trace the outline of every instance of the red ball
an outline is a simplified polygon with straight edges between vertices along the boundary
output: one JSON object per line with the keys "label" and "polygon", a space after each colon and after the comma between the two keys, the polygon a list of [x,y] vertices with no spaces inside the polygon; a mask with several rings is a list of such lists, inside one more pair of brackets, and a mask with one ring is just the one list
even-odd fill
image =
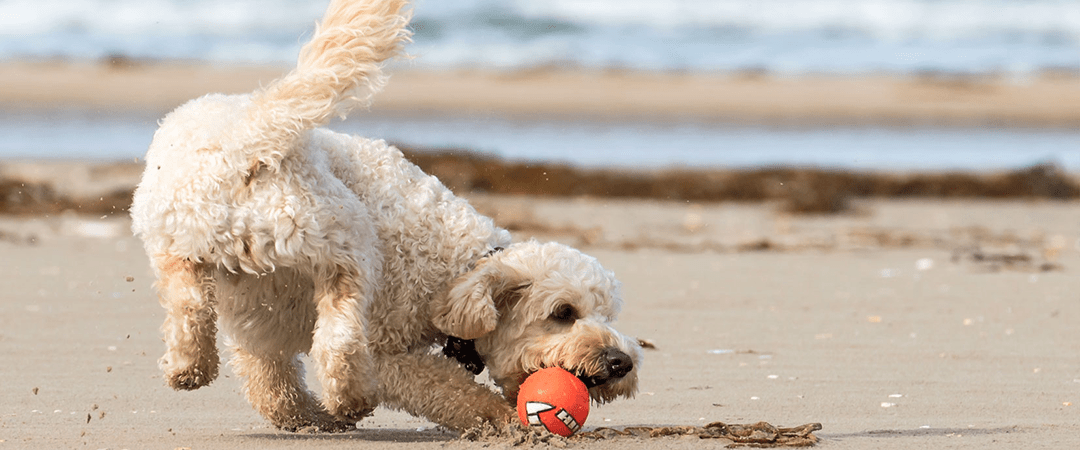
{"label": "red ball", "polygon": [[564,369],[556,367],[551,367],[533,373],[521,384],[517,399],[517,409],[519,418],[525,426],[541,427],[552,433],[567,437],[572,435],[581,429],[589,413],[590,401],[588,390],[582,381]]}

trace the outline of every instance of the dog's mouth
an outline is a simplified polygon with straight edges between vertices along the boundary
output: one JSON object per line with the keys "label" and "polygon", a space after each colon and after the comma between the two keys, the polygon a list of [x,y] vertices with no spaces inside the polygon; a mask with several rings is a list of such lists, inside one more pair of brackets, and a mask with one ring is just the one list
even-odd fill
{"label": "dog's mouth", "polygon": [[585,370],[564,368],[582,381],[587,388],[591,389],[623,378],[633,370],[634,366],[632,358],[627,354],[616,348],[611,347],[604,350],[600,356],[599,369],[590,374]]}
{"label": "dog's mouth", "polygon": [[590,376],[582,374],[575,374],[584,384],[589,389],[606,384],[607,382],[613,379],[605,376]]}
{"label": "dog's mouth", "polygon": [[[633,370],[634,366],[633,360],[629,355],[615,347],[609,347],[600,351],[593,369],[579,368],[563,368],[573,374],[589,389],[603,385],[609,382],[623,378]],[[476,351],[474,341],[449,336],[442,352],[448,357],[455,359],[467,370],[475,375],[479,374],[485,369],[485,364]],[[519,383],[524,381],[531,373],[526,373],[521,378]]]}

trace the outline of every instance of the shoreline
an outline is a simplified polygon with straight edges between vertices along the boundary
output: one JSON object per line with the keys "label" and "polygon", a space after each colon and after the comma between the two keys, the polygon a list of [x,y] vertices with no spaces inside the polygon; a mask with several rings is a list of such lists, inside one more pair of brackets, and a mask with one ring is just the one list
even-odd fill
{"label": "shoreline", "polygon": [[[491,115],[535,119],[614,121],[699,122],[809,126],[898,126],[1041,128],[1073,128],[1080,124],[1080,75],[1046,74],[1021,82],[1000,77],[945,75],[824,75],[785,77],[764,73],[661,73],[543,69],[516,72],[474,71],[433,71],[391,67],[388,87],[376,97],[371,113],[390,115]],[[250,91],[281,76],[289,68],[277,66],[222,66],[193,62],[151,62],[118,60],[101,62],[57,61],[17,61],[0,63],[0,106],[9,111],[89,110],[98,112],[163,114],[186,101],[210,92],[241,93]]]}

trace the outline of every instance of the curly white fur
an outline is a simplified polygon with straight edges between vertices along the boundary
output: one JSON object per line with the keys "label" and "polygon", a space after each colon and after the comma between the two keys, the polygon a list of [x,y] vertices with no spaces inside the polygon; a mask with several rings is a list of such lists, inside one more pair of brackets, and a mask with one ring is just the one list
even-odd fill
{"label": "curly white fur", "polygon": [[[528,242],[511,245],[511,236],[383,142],[342,135],[320,128],[331,117],[368,102],[384,81],[379,64],[397,54],[409,36],[403,0],[334,1],[293,72],[262,90],[243,96],[210,95],[191,101],[165,117],[146,155],[147,166],[132,205],[133,230],[142,240],[158,278],[156,286],[167,313],[162,329],[168,350],[159,362],[170,387],[193,390],[211,383],[218,374],[217,316],[233,350],[232,364],[252,405],[275,425],[287,429],[313,426],[326,430],[347,429],[381,402],[459,430],[487,422],[505,426],[511,419],[518,385],[526,375],[542,367],[560,366],[586,376],[609,374],[611,348],[633,360],[607,382],[589,390],[599,402],[634,394],[640,351],[636,343],[610,328],[621,303],[616,280],[593,259],[563,245]],[[448,335],[477,339],[477,348],[503,392],[503,397],[483,386],[455,362],[430,351]],[[323,390],[319,401],[305,387],[298,354],[310,353]],[[574,308],[573,321],[551,316],[560,305]],[[506,247],[504,251],[485,257],[492,249]]]}

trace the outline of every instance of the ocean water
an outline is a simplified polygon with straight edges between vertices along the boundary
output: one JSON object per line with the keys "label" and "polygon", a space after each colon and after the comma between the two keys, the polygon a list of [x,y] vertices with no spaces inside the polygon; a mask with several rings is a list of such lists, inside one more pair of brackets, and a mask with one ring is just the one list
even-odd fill
{"label": "ocean water", "polygon": [[[995,73],[1022,79],[1048,70],[1080,72],[1080,0],[416,0],[411,65],[430,68],[481,68],[510,70],[543,67],[613,68],[671,72],[770,71],[783,74],[952,73]],[[583,123],[548,121],[519,122],[490,117],[436,117],[382,118],[358,115],[335,128],[421,147],[458,147],[475,149],[516,160],[564,162],[584,166],[715,166],[744,167],[780,164],[873,169],[1002,169],[1054,161],[1073,171],[1080,170],[1080,130],[885,128],[797,128],[739,127],[716,124]],[[291,63],[330,0],[0,0],[0,60],[69,58],[86,60],[116,56],[157,59],[182,59],[215,63]],[[134,159],[144,154],[160,117],[63,111],[40,113],[0,111],[0,158]]]}
{"label": "ocean water", "polygon": [[[359,113],[330,127],[337,131],[418,147],[469,149],[514,161],[564,163],[582,167],[611,168],[717,167],[744,168],[775,166],[795,166],[887,171],[906,170],[934,171],[943,170],[985,171],[1014,169],[1047,162],[1057,164],[1072,172],[1080,172],[1080,133],[1074,130],[840,127],[822,128],[731,126],[697,123],[674,124],[540,121],[519,121],[489,117],[372,117]],[[136,160],[143,156],[157,126],[157,117],[100,114],[75,111],[56,111],[47,113],[0,113],[0,159]]]}
{"label": "ocean water", "polygon": [[[1080,0],[443,0],[416,0],[412,52],[420,57],[410,64],[437,68],[480,67],[507,69],[552,66],[678,71],[765,70],[786,74],[900,72],[1000,73],[1024,76],[1044,70],[1080,71]],[[225,62],[291,63],[304,39],[325,8],[327,0],[1,0],[0,5],[0,58],[101,58],[109,56]]]}

